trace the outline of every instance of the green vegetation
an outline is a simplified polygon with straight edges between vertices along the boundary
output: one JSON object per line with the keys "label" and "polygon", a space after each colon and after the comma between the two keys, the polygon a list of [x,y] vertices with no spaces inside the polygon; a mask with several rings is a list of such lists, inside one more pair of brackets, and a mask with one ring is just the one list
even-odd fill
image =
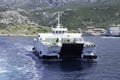
{"label": "green vegetation", "polygon": [[70,28],[71,29],[83,28],[87,26],[92,26],[105,28],[110,24],[114,24],[112,23],[119,24],[120,24],[120,6],[116,5],[108,5],[104,6],[98,6],[82,8],[71,10],[69,10],[65,11],[62,17],[62,22],[64,26],[65,24],[65,26]]}
{"label": "green vegetation", "polygon": [[[40,32],[48,32],[50,31],[50,27],[56,25],[57,19],[56,20],[57,14],[55,13],[59,11],[64,13],[62,15],[60,18],[61,19],[61,23],[63,26],[68,28],[71,32],[75,32],[76,29],[81,28],[83,29],[84,28],[87,26],[93,26],[97,27],[104,28],[108,27],[109,24],[120,24],[120,1],[118,0],[112,2],[112,0],[111,0],[107,3],[109,4],[99,3],[100,4],[95,3],[88,5],[90,4],[85,4],[79,5],[78,3],[70,5],[66,5],[61,7],[55,7],[50,9],[38,10],[24,10],[18,11],[22,16],[27,17],[27,20],[31,22],[32,25],[32,22],[39,25],[43,25],[41,26],[35,26],[27,24],[27,22],[22,23],[24,24],[17,23],[8,25],[1,23],[0,24],[0,33],[5,34],[13,34],[17,35],[20,34],[31,35],[36,34]],[[1,20],[5,18],[2,15],[1,14],[0,17]],[[7,9],[1,9],[0,12],[3,12]],[[49,27],[44,27],[47,26]]]}
{"label": "green vegetation", "polygon": [[4,29],[8,26],[6,24],[2,23],[0,23],[0,30],[3,29]]}
{"label": "green vegetation", "polygon": [[[104,4],[105,3],[98,4],[94,4],[86,6],[73,5],[71,6],[69,5],[61,7],[57,7],[50,9],[42,10],[38,10],[32,11],[30,12],[31,16],[30,15],[30,20],[34,20],[35,21],[40,25],[47,26],[51,26],[55,24],[56,24],[55,19],[57,16],[52,17],[50,16],[56,12],[60,11],[64,13],[62,15],[61,18],[61,23],[62,23],[64,27],[66,27],[70,29],[74,29],[74,30],[79,28],[83,28],[87,26],[93,26],[97,27],[104,28],[108,27],[109,24],[120,24],[120,4],[119,6],[120,0],[118,3],[114,3]],[[45,17],[43,14],[43,13],[47,13],[46,15],[49,17]]]}
{"label": "green vegetation", "polygon": [[24,24],[20,24],[22,25],[15,25],[11,27],[9,27],[7,28],[2,30],[2,34],[7,34],[20,35],[34,35],[38,33],[47,32],[51,31],[50,30],[49,28],[44,26],[45,27],[41,26],[36,26]]}

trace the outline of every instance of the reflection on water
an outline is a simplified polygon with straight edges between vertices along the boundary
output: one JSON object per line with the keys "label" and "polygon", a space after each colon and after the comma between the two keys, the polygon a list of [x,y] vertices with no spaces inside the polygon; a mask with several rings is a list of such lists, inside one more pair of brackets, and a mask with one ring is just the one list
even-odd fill
{"label": "reflection on water", "polygon": [[60,63],[60,67],[62,71],[81,71],[88,68],[93,67],[97,64],[93,61],[89,61],[75,60],[68,60],[66,61],[61,61]]}
{"label": "reflection on water", "polygon": [[45,61],[47,60],[42,60],[43,65],[48,65],[47,68],[50,67],[55,67],[53,69],[57,67],[57,68],[61,68],[59,69],[66,72],[67,71],[81,71],[85,69],[93,67],[97,65],[97,62],[93,60],[94,61],[90,60],[92,61],[86,60],[64,60],[56,61],[58,60],[54,61],[47,61],[49,60]]}
{"label": "reflection on water", "polygon": [[[42,60],[42,64],[44,68],[43,73],[42,80],[50,80],[48,79],[53,80],[63,80],[61,79],[65,80],[82,79],[81,76],[81,74],[83,78],[84,75],[88,75],[89,73],[85,71],[85,72],[83,71],[91,68],[92,69],[97,65],[96,61],[92,61],[78,60],[68,60],[54,61],[48,61]],[[45,76],[50,76],[49,78]]]}

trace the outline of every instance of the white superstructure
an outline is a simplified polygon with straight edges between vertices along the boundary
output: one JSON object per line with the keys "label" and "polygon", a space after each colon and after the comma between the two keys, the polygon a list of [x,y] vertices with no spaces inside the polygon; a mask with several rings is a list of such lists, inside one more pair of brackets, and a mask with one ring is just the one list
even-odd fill
{"label": "white superstructure", "polygon": [[120,37],[120,25],[118,24],[119,25],[112,24],[114,25],[111,25],[108,27],[106,35],[109,36],[116,36]]}
{"label": "white superstructure", "polygon": [[94,50],[95,44],[90,42],[86,42],[83,40],[82,33],[68,33],[68,29],[63,27],[64,26],[61,26],[59,18],[59,14],[58,17],[58,25],[56,27],[52,27],[51,29],[51,33],[39,33],[34,40],[34,47],[33,49],[34,53],[35,53],[40,57],[44,59],[48,59],[57,58],[57,59],[62,58],[60,59],[69,58],[81,58],[92,59],[96,59],[97,57],[98,56],[94,55]]}

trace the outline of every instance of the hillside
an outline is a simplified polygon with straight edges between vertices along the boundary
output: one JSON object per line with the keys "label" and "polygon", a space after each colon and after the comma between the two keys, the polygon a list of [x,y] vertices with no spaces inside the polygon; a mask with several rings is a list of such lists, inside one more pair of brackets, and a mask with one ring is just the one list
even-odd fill
{"label": "hillside", "polygon": [[17,25],[11,26],[7,28],[3,29],[0,29],[0,35],[4,35],[17,36],[17,35],[21,36],[32,35],[36,35],[36,34],[41,32],[42,33],[46,32],[50,32],[50,29],[48,27],[42,26],[36,26],[25,24],[20,24],[22,25]]}
{"label": "hillside", "polygon": [[[64,6],[58,6],[49,8],[41,9],[35,8],[37,9],[29,9],[31,10],[20,8],[14,9],[2,8],[1,6],[0,11],[0,33],[3,34],[24,34],[29,34],[27,35],[35,34],[39,32],[45,31],[46,32],[50,31],[50,29],[49,27],[54,26],[56,25],[57,16],[57,12],[60,11],[61,13],[61,22],[63,26],[67,27],[71,30],[75,30],[79,28],[84,28],[87,26],[92,26],[105,28],[110,24],[114,24],[112,23],[119,24],[120,24],[120,4],[119,6],[120,1],[118,0],[114,1],[114,0],[105,1],[107,0],[94,0],[97,2],[90,2],[86,0],[86,2],[84,0],[75,0],[77,1],[72,0],[68,0],[70,2],[65,2],[66,0],[63,0],[64,2],[65,3]],[[51,5],[52,4],[56,3],[55,0],[50,0],[52,1]],[[62,3],[58,0],[58,2],[57,4],[61,3],[60,5],[62,5]],[[80,1],[84,1],[84,2],[81,3],[81,5],[77,2],[82,2]],[[49,26],[48,27],[47,29],[45,26]],[[28,0],[27,0],[25,1],[30,1]],[[30,31],[29,29],[30,26]],[[41,8],[40,6],[39,8]],[[32,25],[32,29],[31,27]],[[45,29],[43,28],[45,27]],[[50,5],[50,2],[49,3]],[[75,3],[72,3],[73,2]],[[40,26],[42,27],[39,27]]]}
{"label": "hillside", "polygon": [[75,29],[79,27],[82,28],[83,28],[90,25],[91,26],[106,28],[109,24],[114,24],[112,23],[119,24],[120,24],[120,8],[119,4],[117,5],[111,5],[95,6],[85,8],[81,8],[72,10],[69,10],[65,11],[62,17],[62,21],[64,25],[70,28],[75,28]]}
{"label": "hillside", "polygon": [[118,24],[120,21],[120,5],[118,4],[113,5],[107,4],[109,5],[99,5],[95,6],[97,5],[86,7],[77,7],[67,8],[67,9],[63,7],[59,8],[55,8],[44,10],[40,10],[32,11],[29,13],[33,16],[30,17],[35,21],[37,22],[37,24],[46,26],[50,26],[50,27],[55,24],[56,24],[57,11],[61,11],[61,22],[64,26],[69,28],[70,29],[84,28],[85,27],[91,25],[89,26],[101,27],[105,28],[110,24],[114,24],[112,23]]}
{"label": "hillside", "polygon": [[15,9],[19,8],[26,9],[39,9],[37,8],[42,9],[43,9],[55,7],[61,6],[74,4],[79,3],[80,6],[82,3],[88,3],[103,2],[107,0],[0,0],[0,7],[4,8]]}

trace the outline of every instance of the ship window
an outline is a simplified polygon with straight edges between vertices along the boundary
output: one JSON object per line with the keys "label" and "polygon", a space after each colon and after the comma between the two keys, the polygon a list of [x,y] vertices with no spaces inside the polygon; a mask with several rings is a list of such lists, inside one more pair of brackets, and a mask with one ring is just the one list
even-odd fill
{"label": "ship window", "polygon": [[59,33],[64,33],[61,31],[59,31]]}
{"label": "ship window", "polygon": [[40,37],[40,35],[37,36]]}

